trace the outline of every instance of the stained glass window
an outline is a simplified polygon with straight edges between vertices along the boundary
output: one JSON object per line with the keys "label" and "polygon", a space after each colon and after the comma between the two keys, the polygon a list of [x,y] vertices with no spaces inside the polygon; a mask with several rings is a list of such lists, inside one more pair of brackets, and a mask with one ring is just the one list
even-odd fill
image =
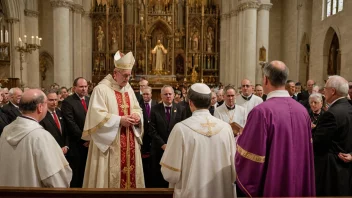
{"label": "stained glass window", "polygon": [[333,0],[333,6],[332,11],[332,15],[336,14],[337,10],[337,0]]}
{"label": "stained glass window", "polygon": [[342,11],[343,7],[343,0],[339,0],[338,5],[338,12]]}
{"label": "stained glass window", "polygon": [[326,15],[328,18],[331,14],[331,0],[327,0],[326,3],[326,12],[327,10]]}

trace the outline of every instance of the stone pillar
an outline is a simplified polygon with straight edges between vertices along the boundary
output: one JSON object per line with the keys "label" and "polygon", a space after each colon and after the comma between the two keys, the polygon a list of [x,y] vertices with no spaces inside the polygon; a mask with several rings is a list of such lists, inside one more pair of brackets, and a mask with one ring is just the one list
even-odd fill
{"label": "stone pillar", "polygon": [[51,0],[51,4],[53,8],[53,30],[54,34],[53,38],[54,42],[54,82],[58,83],[61,86],[66,86],[70,87],[72,83],[72,68],[70,60],[70,9],[72,5],[72,1],[68,0]]}
{"label": "stone pillar", "polygon": [[256,1],[248,1],[239,5],[239,10],[244,13],[243,14],[243,21],[242,19],[243,27],[243,35],[242,55],[243,59],[242,63],[244,63],[241,65],[243,72],[243,78],[247,78],[253,83],[255,82],[256,64],[257,64],[256,57],[256,44],[257,46],[256,40],[257,34],[256,36],[257,28],[257,10],[260,4]]}
{"label": "stone pillar", "polygon": [[[27,65],[28,66],[24,67],[23,73],[24,81],[23,81],[26,87],[35,88],[39,88],[40,86],[40,82],[41,78],[39,68],[39,50],[37,49],[30,54],[26,54]],[[27,43],[31,43],[31,36],[37,36],[41,37],[38,33],[38,18],[39,12],[34,10],[26,10],[28,9],[24,10],[25,18],[25,26],[27,38]]]}
{"label": "stone pillar", "polygon": [[92,21],[89,15],[91,7],[91,1],[82,1],[83,10],[82,13],[82,39],[80,39],[82,52],[82,76],[89,81],[90,80],[92,80],[92,68],[93,70],[92,63]]}
{"label": "stone pillar", "polygon": [[237,76],[236,86],[240,85],[241,81],[241,80],[243,77],[243,64],[242,59],[243,61],[243,54],[242,56],[243,50],[242,52],[243,46],[243,12],[238,11],[238,20],[237,39],[236,52],[237,58],[236,62],[237,66],[237,70],[238,70],[237,74],[236,78]]}
{"label": "stone pillar", "polygon": [[[82,41],[87,42],[87,41],[82,39],[82,14],[84,11],[82,5],[78,4],[74,4],[73,7],[73,52],[72,50],[73,56],[73,79],[77,78],[78,77],[83,76],[82,53]],[[87,1],[90,2],[92,1]]]}
{"label": "stone pillar", "polygon": [[262,71],[259,59],[260,53],[260,48],[264,47],[266,50],[265,62],[268,62],[269,42],[269,12],[272,6],[272,4],[261,4],[258,10],[258,26],[257,33],[257,49],[256,47],[257,52],[256,61],[257,59],[256,72],[256,84],[261,84],[263,75],[262,76]]}
{"label": "stone pillar", "polygon": [[20,35],[19,30],[19,19],[15,18],[8,18],[7,21],[9,24],[9,40],[11,53],[10,77],[15,78],[20,78],[20,53],[16,51],[15,46],[17,45],[18,39]]}
{"label": "stone pillar", "polygon": [[[226,33],[228,30],[227,22],[228,18],[228,14],[224,13],[222,13],[221,18],[220,38],[220,67],[219,65],[220,73],[220,82],[225,83],[227,80],[226,70],[227,64],[226,60],[228,55],[228,51],[226,47],[226,43],[228,42],[227,37],[227,33]],[[222,9],[224,9],[223,7]]]}
{"label": "stone pillar", "polygon": [[235,84],[236,82],[237,71],[235,61],[236,63],[236,46],[237,42],[235,32],[236,32],[238,28],[236,23],[237,17],[237,12],[234,8],[230,13],[230,17],[229,21],[230,25],[230,31],[229,38],[230,36],[229,48],[230,58],[228,66],[230,75],[229,78],[229,83],[231,84]]}

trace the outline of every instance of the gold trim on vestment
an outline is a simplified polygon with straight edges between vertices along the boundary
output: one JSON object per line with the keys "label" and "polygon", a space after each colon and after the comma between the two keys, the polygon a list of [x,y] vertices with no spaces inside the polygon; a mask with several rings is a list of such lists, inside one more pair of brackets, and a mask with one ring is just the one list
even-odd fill
{"label": "gold trim on vestment", "polygon": [[265,161],[265,156],[262,156],[254,154],[245,150],[237,144],[237,150],[240,155],[245,158],[258,163],[264,163]]}
{"label": "gold trim on vestment", "polygon": [[160,165],[164,167],[173,171],[180,172],[181,172],[181,170],[170,166],[163,163],[160,163]]}
{"label": "gold trim on vestment", "polygon": [[88,135],[92,135],[91,134],[96,132],[96,130],[97,130],[104,126],[108,121],[111,117],[112,116],[111,114],[107,114],[107,116],[99,123],[94,127],[90,129],[83,131],[83,135],[82,136],[84,137]]}
{"label": "gold trim on vestment", "polygon": [[128,63],[124,64],[118,63],[120,64],[115,64],[115,67],[119,69],[132,69],[134,64],[132,63]]}

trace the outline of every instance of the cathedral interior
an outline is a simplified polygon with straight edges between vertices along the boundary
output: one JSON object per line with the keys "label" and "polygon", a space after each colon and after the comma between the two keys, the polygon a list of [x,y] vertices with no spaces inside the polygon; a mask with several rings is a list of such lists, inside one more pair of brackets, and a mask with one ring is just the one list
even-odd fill
{"label": "cathedral interior", "polygon": [[153,88],[159,88],[166,84],[170,84],[176,87],[186,83],[202,82],[214,87],[220,83],[238,86],[242,78],[248,78],[254,84],[261,83],[262,79],[261,64],[273,60],[282,60],[290,68],[290,79],[304,84],[309,79],[313,79],[321,85],[329,75],[341,75],[350,80],[352,52],[352,35],[350,31],[352,2],[340,0],[294,0],[290,1],[276,0],[121,0],[1,0],[0,7],[1,40],[0,47],[0,78],[3,86],[48,87],[54,83],[64,86],[71,87],[74,78],[81,76],[96,84],[114,69],[113,57],[118,50],[123,53],[132,51],[136,59],[131,84],[138,87],[137,81],[142,78],[148,79]]}

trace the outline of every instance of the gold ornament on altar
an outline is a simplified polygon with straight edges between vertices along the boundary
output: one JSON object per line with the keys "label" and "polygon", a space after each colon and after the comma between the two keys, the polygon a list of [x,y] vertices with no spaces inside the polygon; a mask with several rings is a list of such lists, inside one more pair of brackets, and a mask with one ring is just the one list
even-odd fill
{"label": "gold ornament on altar", "polygon": [[155,54],[156,60],[155,69],[158,73],[158,71],[162,71],[163,70],[164,60],[164,55],[167,54],[167,50],[164,47],[160,40],[158,40],[156,45],[152,51],[152,54]]}

